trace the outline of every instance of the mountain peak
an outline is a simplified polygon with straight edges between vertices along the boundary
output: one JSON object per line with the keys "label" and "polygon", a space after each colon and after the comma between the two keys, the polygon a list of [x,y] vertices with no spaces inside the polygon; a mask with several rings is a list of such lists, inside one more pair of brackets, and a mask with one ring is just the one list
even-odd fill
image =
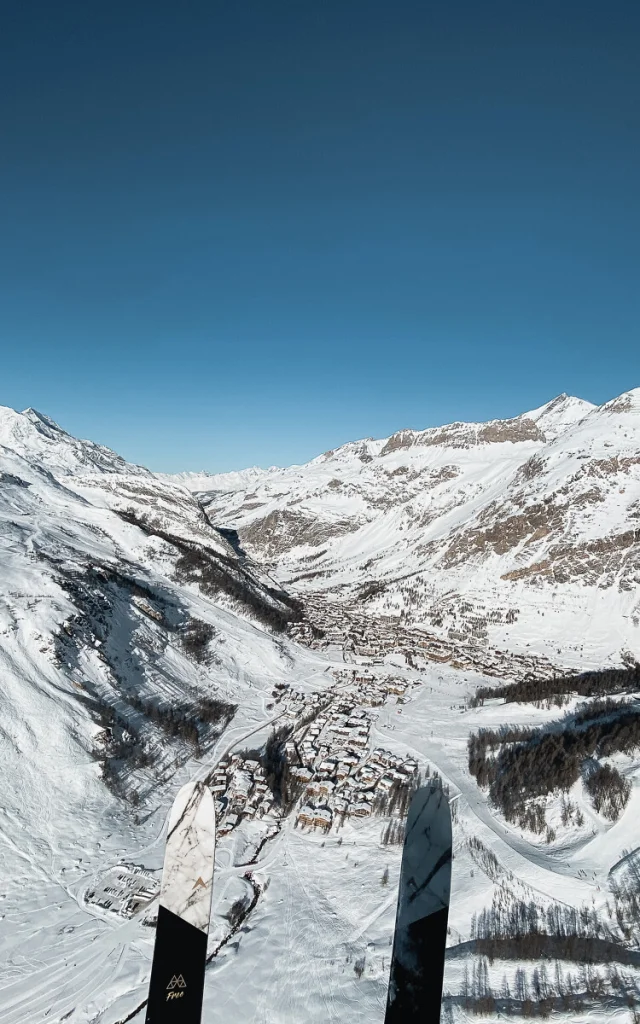
{"label": "mountain peak", "polygon": [[28,420],[39,432],[44,434],[49,437],[64,436],[69,437],[70,435],[65,431],[51,418],[32,407],[29,407],[20,414]]}
{"label": "mountain peak", "polygon": [[522,418],[534,421],[548,440],[553,440],[567,428],[580,421],[597,407],[592,403],[566,393],[562,393],[538,408],[522,414]]}

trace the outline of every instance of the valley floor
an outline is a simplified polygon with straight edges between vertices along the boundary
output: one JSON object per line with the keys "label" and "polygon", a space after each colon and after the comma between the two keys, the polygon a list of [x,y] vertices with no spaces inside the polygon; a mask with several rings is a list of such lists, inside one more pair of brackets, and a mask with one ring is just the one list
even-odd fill
{"label": "valley floor", "polygon": [[[289,815],[262,848],[250,870],[260,892],[255,908],[208,966],[203,1022],[242,1021],[264,1024],[322,1021],[383,1021],[401,847],[382,844],[383,818],[349,819],[330,831],[295,827],[295,815]],[[85,808],[86,816],[78,821],[73,804],[48,806],[39,834],[31,832],[6,808],[2,829],[4,878],[0,989],[3,1022],[11,1024],[41,1021],[104,1022],[143,1021],[146,990],[154,932],[139,916],[126,921],[84,903],[83,895],[99,876],[118,863],[133,863],[159,873],[163,853],[164,825],[174,786],[143,807],[136,826],[115,800]],[[467,769],[467,741],[470,731],[505,722],[505,705],[495,703],[470,710],[464,703],[483,679],[444,667],[419,672],[394,666],[394,672],[416,683],[409,704],[388,703],[376,709],[369,743],[415,759],[422,771],[439,772],[455,803],[455,852],[444,1012],[466,1018],[463,994],[501,993],[534,992],[536,962],[505,960],[488,965],[485,980],[475,981],[478,959],[470,949],[472,919],[496,901],[534,903],[539,907],[587,908],[612,925],[610,879],[636,846],[640,796],[636,788],[621,820],[610,826],[584,804],[587,825],[581,830],[559,827],[553,844],[513,827],[496,815]],[[257,822],[246,822],[218,841],[210,951],[229,934],[228,910],[238,899],[251,897],[246,864],[255,848]],[[175,779],[175,790],[190,776],[204,777],[224,753],[245,745],[249,736],[265,739],[272,716],[264,710],[269,694],[256,692],[204,762],[187,764]],[[608,991],[613,1001],[586,1001],[582,1017],[629,1020],[629,1010],[615,1001],[619,993]],[[333,686],[330,670],[342,667],[316,654],[312,687],[300,675],[295,683],[308,689]],[[513,722],[541,721],[541,711],[525,704],[508,707]],[[561,961],[559,977],[580,992],[580,965]],[[638,966],[621,967],[628,988],[640,984]],[[609,990],[612,967],[599,968]]]}

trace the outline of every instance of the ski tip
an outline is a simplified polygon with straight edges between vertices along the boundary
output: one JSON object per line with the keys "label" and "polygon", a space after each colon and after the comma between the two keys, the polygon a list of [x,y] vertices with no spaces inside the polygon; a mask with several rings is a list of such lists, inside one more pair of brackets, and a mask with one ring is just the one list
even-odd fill
{"label": "ski tip", "polygon": [[451,842],[451,815],[448,799],[441,785],[432,783],[421,787],[414,794],[409,809],[406,834],[410,834],[415,826],[423,822],[429,822],[436,826],[442,837],[443,842]]}
{"label": "ski tip", "polygon": [[177,822],[183,818],[188,809],[199,816],[203,815],[214,817],[214,802],[212,793],[208,786],[202,780],[188,783],[181,787],[174,800],[169,819],[169,832],[173,829]]}

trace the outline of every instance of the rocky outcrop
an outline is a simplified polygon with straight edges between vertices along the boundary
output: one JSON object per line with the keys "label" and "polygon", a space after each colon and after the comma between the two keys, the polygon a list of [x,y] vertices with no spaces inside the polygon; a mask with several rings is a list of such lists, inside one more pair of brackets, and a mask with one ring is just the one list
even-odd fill
{"label": "rocky outcrop", "polygon": [[304,513],[284,509],[273,511],[263,518],[255,521],[249,526],[239,531],[241,542],[248,551],[270,559],[295,547],[305,546],[316,547],[324,543],[331,538],[353,532],[358,529],[359,524],[348,520],[337,520],[330,522],[322,522]]}
{"label": "rocky outcrop", "polygon": [[418,446],[437,446],[453,448],[469,448],[480,445],[511,442],[534,441],[544,442],[545,436],[533,420],[519,417],[513,419],[492,421],[484,424],[455,423],[442,428],[436,428],[419,432],[408,430],[401,431],[391,436],[381,451],[381,456],[399,450]]}

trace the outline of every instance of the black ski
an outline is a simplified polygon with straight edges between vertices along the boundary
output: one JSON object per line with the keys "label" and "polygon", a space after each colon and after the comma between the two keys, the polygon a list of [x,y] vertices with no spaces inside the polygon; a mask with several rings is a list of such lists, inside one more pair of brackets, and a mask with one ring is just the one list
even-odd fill
{"label": "black ski", "polygon": [[215,849],[215,815],[212,795],[203,782],[187,784],[178,792],[170,815],[146,1018],[146,1024],[200,1024],[202,1007]]}
{"label": "black ski", "polygon": [[440,787],[428,786],[418,790],[414,796],[409,811],[404,845],[385,1024],[439,1024],[443,980],[451,878],[452,844],[451,817],[447,798]]}

